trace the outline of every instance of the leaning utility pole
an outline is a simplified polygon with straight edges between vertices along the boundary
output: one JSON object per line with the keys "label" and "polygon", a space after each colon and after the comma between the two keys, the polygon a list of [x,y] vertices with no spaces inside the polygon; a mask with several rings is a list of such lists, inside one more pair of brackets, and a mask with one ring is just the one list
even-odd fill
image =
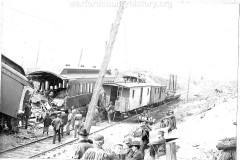
{"label": "leaning utility pole", "polygon": [[191,68],[190,68],[188,80],[188,84],[187,93],[187,98],[186,102],[188,102],[188,98],[189,90],[189,86],[191,73]]}
{"label": "leaning utility pole", "polygon": [[37,69],[38,60],[40,47],[41,40],[39,42],[38,51],[36,63],[35,68],[36,71]]}
{"label": "leaning utility pole", "polygon": [[[239,70],[240,58],[239,60],[240,56],[240,3],[238,6],[238,57],[237,74],[237,108],[236,119],[237,123],[236,127],[237,133],[236,131],[236,136],[240,134],[240,107],[239,109],[240,103],[240,68]],[[240,151],[239,136],[237,138],[237,147],[236,151],[238,159],[239,159],[240,155]]]}
{"label": "leaning utility pole", "polygon": [[105,50],[105,54],[99,74],[96,82],[95,87],[89,107],[85,123],[84,128],[86,128],[89,133],[90,131],[92,122],[95,112],[95,107],[96,107],[103,81],[108,64],[110,60],[111,55],[116,37],[120,23],[121,18],[123,13],[125,2],[121,1],[114,24],[112,24],[111,32],[110,33],[110,38],[107,44],[107,41],[106,43]]}
{"label": "leaning utility pole", "polygon": [[79,60],[78,67],[80,67],[80,65],[82,57],[82,53],[83,49],[82,48]]}

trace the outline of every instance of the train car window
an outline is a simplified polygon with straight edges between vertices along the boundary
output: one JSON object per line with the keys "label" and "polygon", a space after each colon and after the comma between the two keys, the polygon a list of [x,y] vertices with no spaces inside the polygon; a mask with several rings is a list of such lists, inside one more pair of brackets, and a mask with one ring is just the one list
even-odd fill
{"label": "train car window", "polygon": [[79,95],[79,84],[76,84],[75,94],[78,95]]}
{"label": "train car window", "polygon": [[86,83],[85,86],[85,91],[87,94],[88,90],[88,83]]}
{"label": "train car window", "polygon": [[75,85],[72,85],[71,87],[71,91],[70,96],[74,96],[75,94]]}
{"label": "train car window", "polygon": [[157,92],[157,88],[155,88],[155,95]]}
{"label": "train car window", "polygon": [[86,91],[88,94],[89,90],[89,83],[86,83]]}
{"label": "train car window", "polygon": [[88,94],[88,83],[86,83],[86,91]]}
{"label": "train car window", "polygon": [[95,87],[95,83],[93,83],[92,92],[93,92]]}
{"label": "train car window", "polygon": [[85,84],[82,84],[82,93],[85,93]]}
{"label": "train car window", "polygon": [[159,99],[161,99],[161,95],[162,89],[161,87],[160,90]]}
{"label": "train car window", "polygon": [[132,93],[132,98],[134,98],[134,94],[135,90],[133,90]]}
{"label": "train car window", "polygon": [[82,93],[82,91],[83,87],[81,83],[80,86],[79,91],[81,95]]}
{"label": "train car window", "polygon": [[90,83],[87,83],[87,91],[89,94],[90,90]]}
{"label": "train car window", "polygon": [[92,83],[89,83],[89,92],[92,93]]}

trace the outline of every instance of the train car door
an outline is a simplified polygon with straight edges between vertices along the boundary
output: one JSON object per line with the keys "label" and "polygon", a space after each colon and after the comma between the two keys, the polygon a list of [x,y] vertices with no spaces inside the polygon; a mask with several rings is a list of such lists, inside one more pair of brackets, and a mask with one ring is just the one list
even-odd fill
{"label": "train car door", "polygon": [[110,97],[110,101],[112,101],[115,106],[115,100],[117,99],[117,95],[118,87],[116,86],[112,86],[111,89]]}
{"label": "train car door", "polygon": [[143,87],[141,87],[140,97],[139,102],[140,106],[142,103],[142,97],[143,91]]}

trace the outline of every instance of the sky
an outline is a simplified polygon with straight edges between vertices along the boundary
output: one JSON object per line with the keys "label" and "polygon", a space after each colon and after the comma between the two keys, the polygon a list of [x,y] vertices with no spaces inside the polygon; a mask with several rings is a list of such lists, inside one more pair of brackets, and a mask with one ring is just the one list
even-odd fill
{"label": "sky", "polygon": [[[203,76],[215,79],[237,79],[238,37],[238,25],[239,7],[235,4],[211,4],[189,3],[172,3],[171,1],[137,0],[129,0],[123,13],[109,65],[111,69],[127,70],[135,68],[146,70],[163,77],[171,73],[183,76],[188,76],[190,69],[192,77],[198,77]],[[1,12],[3,17],[2,46],[2,53],[24,67],[25,71],[30,68],[35,69],[37,61],[37,69],[43,70],[61,67],[68,63],[72,67],[77,67],[79,62],[79,58],[82,51],[81,64],[87,67],[97,66],[98,69],[101,66],[105,52],[105,43],[109,40],[111,25],[114,21],[117,13],[116,1],[110,0],[44,0],[24,0],[20,1],[14,0],[3,0],[3,9]]]}

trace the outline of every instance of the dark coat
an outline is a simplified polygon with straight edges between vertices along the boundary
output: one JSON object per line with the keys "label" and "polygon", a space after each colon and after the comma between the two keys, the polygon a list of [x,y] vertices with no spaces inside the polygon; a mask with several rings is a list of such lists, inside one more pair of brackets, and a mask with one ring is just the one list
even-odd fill
{"label": "dark coat", "polygon": [[68,115],[67,114],[63,112],[61,115],[62,125],[66,125],[68,121]]}
{"label": "dark coat", "polygon": [[125,159],[127,160],[144,160],[143,155],[139,150],[134,151],[136,152],[132,152],[134,153],[130,156]]}
{"label": "dark coat", "polygon": [[31,109],[32,107],[27,103],[25,103],[24,108],[24,112],[25,116],[29,118],[31,115]]}
{"label": "dark coat", "polygon": [[81,159],[83,155],[86,151],[87,149],[92,148],[93,148],[92,144],[90,144],[88,140],[80,140],[79,142],[75,147],[74,156],[73,154],[73,159]]}
{"label": "dark coat", "polygon": [[46,115],[43,120],[43,122],[44,126],[48,126],[51,125],[52,121],[52,120],[49,115]]}
{"label": "dark coat", "polygon": [[60,118],[58,117],[56,118],[52,121],[52,125],[55,131],[60,129],[60,127],[62,124],[62,122]]}

